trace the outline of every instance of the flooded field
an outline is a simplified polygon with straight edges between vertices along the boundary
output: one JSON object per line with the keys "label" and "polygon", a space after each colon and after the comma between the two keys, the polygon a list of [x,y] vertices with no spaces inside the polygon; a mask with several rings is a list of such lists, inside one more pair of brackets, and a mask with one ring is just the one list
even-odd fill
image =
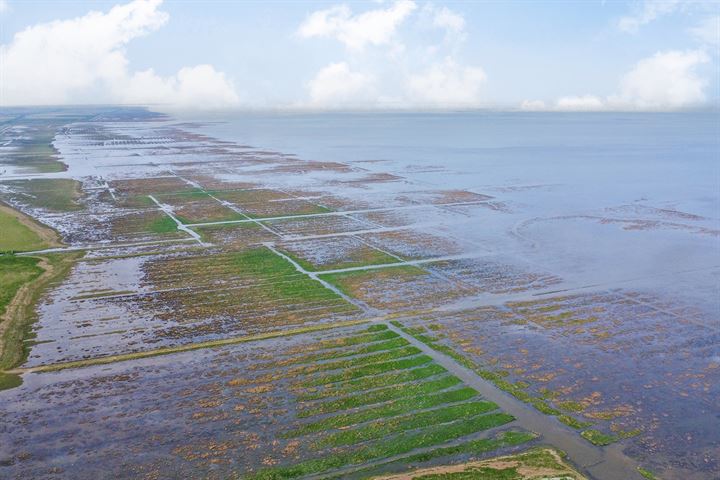
{"label": "flooded field", "polygon": [[12,110],[0,132],[0,198],[13,229],[50,227],[36,240],[0,237],[0,271],[8,280],[0,311],[6,341],[0,363],[0,478],[483,478],[720,479],[720,209],[717,119],[709,114],[514,114],[255,115],[194,118],[169,117],[138,108]]}

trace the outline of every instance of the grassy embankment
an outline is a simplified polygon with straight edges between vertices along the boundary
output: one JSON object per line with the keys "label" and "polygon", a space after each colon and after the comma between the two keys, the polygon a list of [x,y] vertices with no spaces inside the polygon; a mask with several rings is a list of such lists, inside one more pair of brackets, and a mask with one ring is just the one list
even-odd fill
{"label": "grassy embankment", "polygon": [[451,479],[464,480],[526,480],[544,478],[571,479],[578,480],[586,478],[565,463],[561,453],[548,448],[537,447],[526,452],[462,464],[435,466],[397,475],[388,475],[379,477],[375,480],[399,480],[411,476],[415,479],[432,480],[447,480]]}
{"label": "grassy embankment", "polygon": [[[18,364],[27,356],[27,349],[23,341],[30,335],[29,329],[34,317],[33,307],[45,288],[68,271],[78,254],[66,255],[19,256],[8,252],[30,251],[60,245],[57,233],[22,214],[5,206],[0,206],[0,252],[7,252],[0,255],[0,371],[9,369]],[[12,387],[19,384],[20,380],[18,376],[0,373],[0,389]]]}

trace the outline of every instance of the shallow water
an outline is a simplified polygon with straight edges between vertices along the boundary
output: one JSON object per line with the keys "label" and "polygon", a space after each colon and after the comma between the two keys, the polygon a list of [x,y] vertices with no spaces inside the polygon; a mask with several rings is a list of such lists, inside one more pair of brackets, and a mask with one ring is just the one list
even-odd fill
{"label": "shallow water", "polygon": [[[601,283],[634,280],[668,286],[674,273],[720,267],[720,116],[716,113],[547,113],[359,114],[256,114],[210,117],[199,131],[221,138],[298,155],[305,160],[348,162],[374,172],[388,172],[413,181],[413,189],[463,189],[495,196],[506,206],[506,215],[485,216],[482,211],[466,212],[468,219],[442,226],[445,233],[486,246],[500,253],[518,254],[578,284]],[[683,288],[688,293],[706,286],[706,278]],[[720,312],[720,300],[707,298],[714,313]],[[713,279],[716,293],[720,287],[717,278]]]}
{"label": "shallow water", "polygon": [[[23,194],[0,188],[0,196],[57,229],[71,248],[91,248],[85,259],[40,301],[35,341],[25,367],[135,352],[291,327],[392,313],[405,322],[437,326],[447,345],[460,348],[485,368],[501,371],[535,395],[552,389],[552,401],[585,402],[597,428],[606,432],[640,430],[639,434],[612,446],[671,478],[711,478],[717,469],[720,368],[720,161],[717,113],[647,114],[456,113],[452,114],[240,114],[155,120],[124,118],[121,113],[111,118],[73,123],[54,139],[68,172],[42,175],[47,178],[77,178],[83,185],[82,209],[58,212],[23,203]],[[183,432],[161,408],[179,392],[196,395],[205,358],[224,358],[232,347],[53,373],[27,373],[24,387],[0,393],[0,400],[12,403],[0,415],[17,423],[36,415],[37,422],[24,430],[0,429],[0,438],[14,447],[0,452],[11,471],[42,474],[51,466],[100,472],[106,459],[113,474],[129,464],[119,458],[132,452],[143,465],[141,450],[163,436],[166,448],[150,461],[177,473],[207,474],[213,469],[205,464],[183,471]],[[304,265],[264,279],[265,270],[233,270],[229,255],[270,244],[277,256],[290,253]],[[70,442],[74,428],[64,416],[70,411],[92,428],[108,432],[97,463],[90,443],[78,445],[79,457]],[[352,297],[353,305],[323,294],[309,299],[294,295],[295,289],[273,290],[280,283],[307,289],[302,280],[331,278],[334,286]],[[175,229],[152,229],[165,215],[148,195],[185,222],[193,237]],[[32,398],[45,395],[64,406],[55,413],[44,411]],[[112,417],[96,403],[110,392],[115,400]],[[241,419],[229,410],[216,418],[218,428]],[[200,407],[177,400],[174,408],[192,417]],[[232,472],[260,462],[233,457]],[[191,439],[212,440],[213,430],[202,428]],[[162,428],[135,433],[145,422],[157,422]],[[272,356],[274,341],[254,347]],[[68,382],[77,387],[65,394],[54,390]],[[123,392],[126,382],[137,382],[137,391]],[[583,439],[552,418],[555,427]],[[168,377],[180,384],[159,388]],[[19,178],[14,170],[2,178]]]}

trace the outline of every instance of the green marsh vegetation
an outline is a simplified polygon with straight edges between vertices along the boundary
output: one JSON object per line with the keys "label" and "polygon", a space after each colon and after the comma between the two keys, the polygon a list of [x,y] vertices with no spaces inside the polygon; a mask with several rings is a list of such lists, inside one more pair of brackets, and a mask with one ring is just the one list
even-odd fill
{"label": "green marsh vegetation", "polygon": [[163,215],[163,217],[154,220],[150,222],[147,226],[148,231],[159,234],[174,232],[176,232],[178,226],[176,222],[171,218],[169,216]]}
{"label": "green marsh vegetation", "polygon": [[373,420],[411,413],[417,410],[421,410],[478,398],[478,394],[474,389],[467,387],[407,398],[393,399],[382,404],[351,413],[340,413],[333,416],[303,424],[299,427],[284,434],[285,438],[290,438],[331,429],[341,428]]}
{"label": "green marsh vegetation", "polygon": [[[509,430],[497,434],[489,438],[482,438],[463,442],[453,446],[435,448],[423,453],[407,455],[396,461],[385,462],[376,467],[361,468],[353,472],[364,478],[375,478],[390,467],[396,471],[406,471],[408,465],[416,465],[432,461],[436,462],[440,459],[445,462],[455,461],[459,458],[477,455],[485,455],[489,452],[505,448],[516,447],[532,441],[538,436],[529,432]],[[329,477],[336,479],[344,478],[341,476]]]}
{"label": "green marsh vegetation", "polygon": [[511,422],[514,418],[507,414],[497,414],[477,416],[464,421],[432,426],[419,431],[404,432],[368,445],[364,445],[357,449],[350,451],[332,454],[322,458],[309,460],[291,466],[270,468],[245,477],[249,479],[288,479],[323,472],[327,470],[358,464],[380,458],[385,458],[407,453],[416,449],[429,447],[441,444],[451,440],[473,434]]}
{"label": "green marsh vegetation", "polygon": [[328,263],[318,264],[314,263],[303,256],[302,249],[294,248],[292,242],[280,248],[283,253],[294,260],[304,269],[310,272],[320,272],[328,270],[397,263],[399,260],[379,250],[364,244],[355,247],[327,245],[326,249],[340,248],[346,250],[344,258]]}
{"label": "green marsh vegetation", "polygon": [[397,432],[416,429],[434,425],[443,424],[470,418],[478,415],[485,414],[497,408],[493,403],[489,402],[476,401],[463,403],[388,419],[377,420],[371,423],[355,429],[331,434],[316,442],[318,448],[333,446],[351,445]]}
{"label": "green marsh vegetation", "polygon": [[33,257],[23,257],[7,255],[0,255],[0,317],[4,314],[8,306],[20,288],[27,283],[39,277],[45,270],[39,266],[40,259]]}
{"label": "green marsh vegetation", "polygon": [[27,357],[32,342],[26,342],[32,339],[31,327],[36,318],[35,306],[41,295],[49,286],[63,278],[83,253],[71,253],[69,254],[48,254],[41,257],[21,257],[13,255],[0,255],[0,378],[0,389],[13,387],[19,385],[19,376],[1,373],[22,363]]}
{"label": "green marsh vegetation", "polygon": [[39,235],[28,219],[18,212],[5,208],[0,204],[0,252],[20,252],[38,250],[46,248],[52,245],[52,243]]}
{"label": "green marsh vegetation", "polygon": [[80,200],[82,195],[80,182],[70,179],[33,179],[29,180],[12,180],[5,183],[20,193],[13,196],[17,201],[30,207],[39,208],[53,212],[60,212],[77,211],[83,209],[84,207]]}
{"label": "green marsh vegetation", "polygon": [[658,480],[658,478],[655,474],[648,470],[644,468],[639,466],[637,469],[641,476],[648,480]]}
{"label": "green marsh vegetation", "polygon": [[[441,456],[490,450],[529,441],[535,437],[532,433],[502,432],[487,438],[473,438],[490,429],[505,426],[515,418],[499,410],[497,405],[482,398],[478,393],[414,348],[384,325],[371,325],[362,332],[322,341],[310,346],[309,353],[296,355],[291,360],[281,359],[277,363],[287,366],[293,380],[291,389],[299,403],[295,409],[296,422],[293,428],[280,433],[280,438],[310,444],[310,450],[319,454],[317,458],[306,458],[293,465],[282,465],[264,469],[246,477],[254,479],[271,479],[292,478],[329,472],[338,469],[362,469],[365,462],[382,463],[385,458],[401,455]],[[320,365],[333,370],[328,373],[316,368],[295,370],[297,364],[303,365],[309,361],[321,361]],[[390,350],[374,351],[381,346],[393,346]],[[430,448],[421,454],[414,451]]]}
{"label": "green marsh vegetation", "polygon": [[581,436],[595,445],[602,446],[608,445],[617,441],[618,437],[614,435],[610,435],[594,429],[589,429],[581,432]]}
{"label": "green marsh vegetation", "polygon": [[[338,273],[322,274],[322,278],[332,284],[342,292],[352,297],[355,296],[357,286],[377,277],[390,277],[398,279],[410,279],[415,277],[429,275],[426,271],[418,267],[412,266],[395,266],[386,268],[367,270],[361,270]],[[398,260],[393,259],[393,263]]]}
{"label": "green marsh vegetation", "polygon": [[[460,364],[476,373],[482,378],[491,382],[500,389],[529,404],[542,413],[557,417],[560,422],[570,427],[578,430],[589,427],[593,423],[579,420],[567,413],[577,413],[584,410],[584,406],[578,402],[570,401],[555,403],[560,408],[554,408],[545,400],[553,396],[545,392],[537,397],[526,391],[528,384],[521,382],[513,383],[504,379],[508,372],[495,372],[483,368],[467,357],[459,353],[453,348],[439,341],[439,337],[432,333],[422,326],[416,327],[408,327],[397,321],[391,321],[393,325],[419,340],[434,349],[452,358]],[[603,434],[596,430],[586,430],[580,433],[585,439],[596,445],[606,445],[617,441],[619,437]],[[436,326],[433,330],[437,330]]]}
{"label": "green marsh vegetation", "polygon": [[355,408],[366,405],[383,402],[395,399],[411,396],[423,395],[444,390],[461,384],[460,380],[453,376],[446,376],[437,380],[433,380],[422,383],[410,384],[405,384],[401,386],[392,386],[377,390],[367,391],[358,394],[329,401],[303,409],[298,412],[298,417],[306,417]]}
{"label": "green marsh vegetation", "polygon": [[302,387],[301,393],[298,395],[298,399],[302,401],[314,400],[334,396],[339,396],[348,394],[357,391],[358,387],[363,387],[369,389],[390,386],[415,381],[442,374],[447,373],[444,368],[433,363],[429,365],[397,372],[392,372],[374,376],[370,378],[361,378],[356,380],[352,380],[335,384],[325,385],[323,389],[318,389],[317,386],[307,387]]}

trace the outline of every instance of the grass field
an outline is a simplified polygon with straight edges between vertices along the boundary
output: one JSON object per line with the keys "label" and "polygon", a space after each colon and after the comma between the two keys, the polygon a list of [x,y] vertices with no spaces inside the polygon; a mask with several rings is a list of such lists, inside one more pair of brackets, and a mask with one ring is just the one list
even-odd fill
{"label": "grass field", "polygon": [[17,365],[28,355],[28,345],[23,341],[31,337],[29,328],[35,319],[34,306],[42,293],[52,282],[63,277],[82,254],[73,253],[64,255],[52,254],[41,257],[21,257],[13,255],[0,255],[0,369],[5,370]]}
{"label": "grass field", "polygon": [[43,270],[38,264],[39,258],[24,257],[20,257],[9,255],[2,255],[0,258],[0,315],[4,314],[9,304],[17,292],[24,284],[33,280],[42,274]]}
{"label": "grass field", "polygon": [[14,180],[5,183],[11,186],[16,193],[9,195],[17,201],[30,207],[44,209],[53,212],[64,212],[81,210],[83,206],[79,201],[82,194],[79,181],[71,179],[48,179],[41,178],[29,180]]}
{"label": "grass field", "polygon": [[29,251],[41,249],[49,246],[48,242],[45,241],[29,226],[27,221],[22,221],[20,215],[13,213],[10,209],[0,208],[0,252],[15,251]]}

